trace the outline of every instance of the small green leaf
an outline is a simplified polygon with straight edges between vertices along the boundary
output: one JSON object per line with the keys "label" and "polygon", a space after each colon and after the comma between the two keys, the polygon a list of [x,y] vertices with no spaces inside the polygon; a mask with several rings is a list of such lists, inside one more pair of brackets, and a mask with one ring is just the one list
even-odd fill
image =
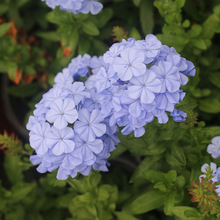
{"label": "small green leaf", "polygon": [[6,65],[7,67],[7,71],[10,78],[11,79],[13,80],[16,76],[16,74],[17,68],[18,68],[16,63],[11,61],[9,61],[9,63],[8,61]]}
{"label": "small green leaf", "polygon": [[194,38],[198,36],[199,36],[202,31],[202,27],[200,25],[196,24],[194,25],[193,25],[191,29],[187,32],[187,34],[190,38]]}
{"label": "small green leaf", "polygon": [[30,183],[26,184],[24,183],[20,183],[12,187],[11,192],[12,190],[11,198],[10,198],[14,203],[19,201],[23,199],[34,189],[35,185],[36,184]]}
{"label": "small green leaf", "polygon": [[207,48],[207,46],[204,40],[202,39],[195,39],[191,40],[192,44],[196,47],[202,50],[206,50]]}
{"label": "small green leaf", "polygon": [[175,191],[171,191],[167,196],[166,194],[164,205],[164,213],[167,215],[172,215],[172,210],[175,204],[175,198],[177,194]]}
{"label": "small green leaf", "polygon": [[173,214],[180,218],[182,220],[198,220],[198,217],[189,217],[189,218],[184,215],[185,211],[191,211],[195,210],[198,211],[194,208],[193,208],[185,206],[175,206],[177,207],[173,207],[172,210]]}
{"label": "small green leaf", "polygon": [[181,147],[177,145],[173,145],[171,148],[171,152],[166,154],[166,159],[168,164],[169,163],[171,166],[176,167],[181,166],[185,166],[186,164],[186,160],[185,155],[183,151],[182,147]]}
{"label": "small green leaf", "polygon": [[113,213],[117,216],[117,220],[139,220],[130,214],[124,211],[121,212],[117,212]]}
{"label": "small green leaf", "polygon": [[144,33],[144,34],[148,34],[152,33],[154,25],[153,20],[153,5],[151,0],[142,0],[140,4],[141,4],[140,7],[140,20],[142,29]]}
{"label": "small green leaf", "polygon": [[220,103],[218,99],[213,97],[210,98],[204,99],[203,99],[199,101],[199,109],[202,111],[209,113],[214,113],[212,114],[219,113],[220,111]]}
{"label": "small green leaf", "polygon": [[98,193],[97,200],[100,201],[105,201],[109,198],[109,194],[108,191],[101,187],[100,186]]}
{"label": "small green leaf", "polygon": [[78,197],[79,201],[88,203],[92,202],[93,198],[94,200],[94,195],[90,192],[86,192],[86,193],[82,195],[81,195],[76,196]]}
{"label": "small green leaf", "polygon": [[91,45],[91,41],[87,39],[81,39],[79,43],[78,49],[78,53],[82,55],[84,55],[89,49]]}
{"label": "small green leaf", "polygon": [[183,7],[185,3],[185,0],[175,0],[175,3],[179,9]]}
{"label": "small green leaf", "polygon": [[0,14],[2,15],[6,12],[8,11],[9,5],[5,4],[0,4]]}
{"label": "small green leaf", "polygon": [[2,73],[6,72],[7,68],[7,66],[6,66],[4,61],[0,61],[0,73]]}
{"label": "small green leaf", "polygon": [[166,175],[165,173],[165,178],[167,181],[167,182],[171,183],[175,181],[176,181],[177,177],[177,172],[174,170],[170,170]]}
{"label": "small green leaf", "polygon": [[136,28],[134,27],[133,27],[130,32],[129,36],[132,38],[133,38],[137,40],[141,40],[142,39],[140,34]]}
{"label": "small green leaf", "polygon": [[151,169],[154,165],[162,156],[160,155],[156,156],[148,156],[144,158],[134,172],[130,180],[131,183],[137,182],[140,178],[144,178],[144,172],[148,170],[149,169]]}
{"label": "small green leaf", "polygon": [[182,176],[178,176],[176,180],[175,184],[178,188],[182,188],[185,184],[185,180],[184,176],[180,175]]}
{"label": "small green leaf", "polygon": [[140,7],[141,1],[142,0],[133,0],[133,2],[136,7]]}
{"label": "small green leaf", "polygon": [[220,72],[215,72],[217,73],[214,73],[209,76],[209,80],[216,86],[219,88],[220,88]]}
{"label": "small green leaf", "polygon": [[9,29],[10,29],[11,25],[12,24],[8,22],[8,23],[1,24],[0,27],[0,37],[1,37],[6,34]]}
{"label": "small green leaf", "polygon": [[82,25],[82,29],[84,32],[85,33],[89,35],[95,36],[99,35],[99,31],[95,24],[91,22],[86,21],[88,22],[83,22]]}
{"label": "small green leaf", "polygon": [[154,185],[154,188],[158,189],[163,192],[167,192],[167,188],[163,182],[161,181],[157,183]]}
{"label": "small green leaf", "polygon": [[146,192],[136,198],[123,208],[123,210],[130,212],[128,213],[136,214],[140,214],[148,212],[154,209],[160,208],[163,204],[164,200],[164,193],[161,192],[157,190],[152,190],[147,192]]}
{"label": "small green leaf", "polygon": [[57,32],[50,31],[52,32],[38,32],[36,35],[47,40],[54,41],[60,41],[60,37]]}
{"label": "small green leaf", "polygon": [[159,171],[149,170],[145,171],[143,174],[144,178],[145,178],[151,182],[154,183],[156,183],[160,181],[164,180],[164,173]]}
{"label": "small green leaf", "polygon": [[20,159],[19,156],[13,154],[15,153],[11,152],[8,152],[10,153],[5,154],[4,167],[7,174],[9,180],[11,184],[15,185],[16,184],[21,182],[23,178],[22,171],[22,170],[18,164],[20,163]]}
{"label": "small green leaf", "polygon": [[188,28],[190,25],[190,21],[189,20],[185,20],[182,24],[182,25],[184,28]]}

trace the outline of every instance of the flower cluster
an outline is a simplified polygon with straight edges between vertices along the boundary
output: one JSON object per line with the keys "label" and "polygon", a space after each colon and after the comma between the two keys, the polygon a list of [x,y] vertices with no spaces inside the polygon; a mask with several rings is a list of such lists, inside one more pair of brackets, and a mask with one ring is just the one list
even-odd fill
{"label": "flower cluster", "polygon": [[[67,179],[69,175],[74,178],[78,172],[84,175],[88,175],[92,168],[96,170],[107,171],[107,159],[110,155],[110,152],[114,150],[119,141],[117,134],[118,130],[117,126],[109,126],[109,118],[101,114],[100,107],[93,97],[93,90],[86,89],[83,82],[73,82],[73,76],[78,75],[69,70],[72,68],[66,68],[56,76],[54,87],[44,94],[42,100],[37,104],[34,112],[34,116],[31,116],[27,125],[27,129],[30,130],[30,146],[35,149],[36,155],[31,156],[30,160],[35,165],[40,164],[37,169],[39,173],[50,172],[58,168],[57,179],[62,180]],[[82,73],[78,71],[79,75]],[[79,64],[79,70],[81,69]]]}
{"label": "flower cluster", "polygon": [[167,123],[169,118],[167,112],[173,117],[174,121],[179,122],[184,121],[187,116],[185,112],[175,109],[174,105],[183,100],[185,93],[181,90],[181,86],[186,85],[188,81],[188,76],[195,76],[195,68],[192,62],[188,61],[180,56],[174,49],[162,44],[153,34],[148,34],[144,40],[137,40],[130,38],[119,43],[113,44],[109,50],[105,53],[103,57],[97,58],[93,65],[97,65],[97,71],[87,79],[86,87],[95,89],[97,93],[96,97],[101,107],[102,114],[110,118],[110,126],[116,125],[123,127],[122,132],[125,136],[133,131],[136,137],[142,136],[145,132],[144,126],[156,117],[159,123]]}
{"label": "flower cluster", "polygon": [[[194,76],[195,72],[194,65],[190,62],[180,56],[174,49],[164,45],[152,34],[146,36],[145,40],[137,41],[132,38],[124,40],[120,43],[115,43],[103,56],[97,57],[91,57],[87,54],[74,58],[68,66],[62,72],[57,74],[54,87],[45,94],[34,110],[34,116],[31,116],[27,125],[27,129],[30,130],[30,146],[35,149],[37,155],[31,156],[31,162],[34,164],[40,164],[37,169],[40,172],[52,171],[58,168],[57,179],[66,179],[70,174],[73,178],[79,173],[86,175],[90,173],[91,169],[107,171],[107,159],[115,148],[119,141],[117,136],[118,126],[123,127],[122,132],[125,136],[133,131],[136,137],[142,136],[145,132],[144,126],[156,117],[159,123],[165,123],[169,120],[167,112],[177,122],[185,121],[186,113],[174,108],[175,104],[179,103],[183,99],[185,94],[180,88],[188,82],[188,76]],[[85,83],[79,82],[82,77],[87,78]]]}
{"label": "flower cluster", "polygon": [[50,7],[54,9],[57,6],[59,6],[61,10],[63,10],[74,13],[75,14],[81,13],[86,14],[90,12],[94,15],[99,13],[102,10],[103,6],[100,2],[97,2],[97,0],[43,0],[41,1],[46,1],[46,4]]}

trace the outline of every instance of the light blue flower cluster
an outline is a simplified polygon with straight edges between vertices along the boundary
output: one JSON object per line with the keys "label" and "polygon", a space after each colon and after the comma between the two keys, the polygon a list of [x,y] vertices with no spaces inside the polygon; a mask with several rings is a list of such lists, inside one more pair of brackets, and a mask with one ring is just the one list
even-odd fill
{"label": "light blue flower cluster", "polygon": [[217,158],[220,157],[220,136],[217,136],[212,139],[212,143],[208,145],[207,152],[212,155],[213,158]]}
{"label": "light blue flower cluster", "polygon": [[[136,137],[142,136],[145,132],[144,126],[157,118],[159,123],[165,123],[169,120],[168,113],[175,121],[180,122],[185,120],[187,114],[173,107],[184,98],[185,94],[180,88],[188,82],[188,76],[195,76],[195,69],[193,64],[180,56],[174,49],[164,45],[152,34],[146,36],[145,40],[136,40],[131,38],[120,43],[115,43],[103,56],[97,57],[91,57],[87,54],[74,58],[67,67],[55,77],[55,83],[54,87],[44,94],[42,100],[37,104],[34,112],[34,116],[31,116],[27,125],[27,129],[30,130],[30,146],[35,149],[36,155],[31,156],[31,162],[35,165],[40,164],[37,169],[40,173],[51,172],[58,168],[57,178],[61,180],[68,178],[68,176],[75,177],[78,172],[84,175],[88,175],[92,168],[98,170],[107,171],[107,159],[115,148],[119,141],[117,135],[118,127],[123,127],[122,132],[125,136],[133,131]],[[82,77],[87,78],[86,82],[76,82]]]}
{"label": "light blue flower cluster", "polygon": [[120,127],[124,127],[121,132],[126,136],[133,131],[136,137],[142,136],[145,132],[144,126],[157,118],[159,123],[167,123],[169,118],[167,113],[173,117],[174,121],[179,122],[184,121],[187,115],[173,106],[183,100],[185,93],[181,90],[181,86],[186,85],[188,81],[188,76],[195,76],[195,68],[192,62],[188,61],[180,56],[174,49],[162,44],[154,35],[150,34],[143,40],[136,40],[132,38],[124,40],[120,43],[113,44],[107,52],[101,57],[91,60],[90,66],[97,66],[96,71],[87,80],[86,87],[90,89],[93,88],[96,92],[95,96],[101,107],[101,113],[106,117],[110,117],[110,126],[118,125]]}
{"label": "light blue flower cluster", "polygon": [[[109,127],[109,118],[101,114],[100,107],[93,97],[94,90],[86,89],[83,82],[73,82],[73,76],[78,75],[70,70],[73,64],[72,63],[56,76],[54,87],[44,94],[42,100],[37,104],[34,112],[34,116],[30,116],[27,128],[30,132],[30,145],[37,153],[29,158],[34,165],[40,164],[37,169],[39,173],[50,172],[58,168],[57,179],[62,180],[67,179],[69,175],[74,178],[78,172],[84,175],[88,175],[92,169],[104,171],[108,171],[107,165],[108,165],[107,159],[110,155],[110,152],[114,150],[119,141],[117,134],[118,130],[117,125]],[[78,70],[79,75],[83,72],[81,67],[79,62],[79,66]],[[75,61],[79,59],[84,60],[85,56],[81,59],[79,56]]]}
{"label": "light blue flower cluster", "polygon": [[[210,169],[211,167],[213,177],[212,180],[213,182],[217,182],[217,184],[220,180],[220,167],[217,168],[217,165],[215,163],[211,162],[210,165]],[[209,165],[206,163],[201,167],[201,171],[204,173],[206,173],[206,169]],[[220,195],[220,184],[215,186],[218,188],[216,189],[215,190],[219,197]],[[205,178],[206,176],[207,175],[203,174],[199,176],[201,182],[201,178],[203,177]]]}
{"label": "light blue flower cluster", "polygon": [[87,14],[90,12],[94,15],[99,13],[102,10],[103,6],[101,3],[96,0],[43,0],[41,1],[46,1],[46,4],[50,7],[54,9],[56,6],[60,7],[61,10],[64,10],[76,14],[80,13]]}

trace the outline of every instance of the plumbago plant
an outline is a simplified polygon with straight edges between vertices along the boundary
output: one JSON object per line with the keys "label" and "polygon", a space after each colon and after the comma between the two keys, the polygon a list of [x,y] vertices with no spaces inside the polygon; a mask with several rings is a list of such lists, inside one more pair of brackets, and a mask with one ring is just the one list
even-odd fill
{"label": "plumbago plant", "polygon": [[[173,219],[193,220],[202,219],[220,219],[220,137],[219,114],[220,110],[218,36],[220,29],[220,8],[219,1],[163,0],[104,1],[90,0],[50,0],[38,1],[24,0],[17,2],[3,0],[0,4],[0,64],[2,95],[4,111],[16,134],[4,131],[0,136],[1,177],[0,186],[0,219],[34,219],[98,220]],[[29,134],[24,128],[25,123]]]}

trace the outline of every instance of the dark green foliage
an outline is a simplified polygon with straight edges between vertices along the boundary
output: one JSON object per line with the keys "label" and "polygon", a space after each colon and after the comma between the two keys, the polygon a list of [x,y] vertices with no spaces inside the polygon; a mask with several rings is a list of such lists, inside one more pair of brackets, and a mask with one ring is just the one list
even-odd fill
{"label": "dark green foliage", "polygon": [[[42,220],[46,219],[61,220],[107,220],[116,219],[120,220],[157,219],[178,220],[219,219],[214,216],[208,217],[192,203],[188,190],[191,181],[198,182],[201,174],[201,165],[213,161],[220,167],[220,159],[212,159],[207,152],[207,147],[213,137],[220,135],[220,60],[219,56],[220,10],[220,0],[214,0],[117,0],[111,1],[103,0],[104,8],[98,15],[84,14],[75,15],[58,9],[51,10],[40,0],[1,0],[0,5],[0,73],[7,75],[11,81],[6,93],[17,98],[18,102],[25,101],[27,108],[33,110],[35,104],[41,99],[41,95],[53,84],[54,76],[68,64],[72,58],[86,53],[98,56],[103,54],[113,43],[112,31],[114,27],[120,27],[122,31],[118,35],[133,37],[137,39],[144,39],[147,33],[154,33],[162,43],[175,48],[181,55],[195,64],[196,68],[196,74],[183,89],[186,93],[184,101],[175,107],[188,113],[188,117],[185,123],[176,123],[171,118],[167,124],[158,124],[156,120],[146,126],[146,134],[140,138],[135,138],[133,134],[127,136],[119,135],[121,141],[108,161],[112,164],[108,173],[93,172],[87,177],[80,176],[66,181],[56,181],[56,172],[44,175],[37,174],[29,161],[28,157],[32,154],[31,148],[27,145],[23,149],[21,143],[15,140],[0,138],[0,149],[3,160],[0,162],[2,166],[0,186],[0,219],[7,220]],[[8,140],[10,144],[6,148],[2,147]],[[24,118],[28,113],[24,112]]]}

